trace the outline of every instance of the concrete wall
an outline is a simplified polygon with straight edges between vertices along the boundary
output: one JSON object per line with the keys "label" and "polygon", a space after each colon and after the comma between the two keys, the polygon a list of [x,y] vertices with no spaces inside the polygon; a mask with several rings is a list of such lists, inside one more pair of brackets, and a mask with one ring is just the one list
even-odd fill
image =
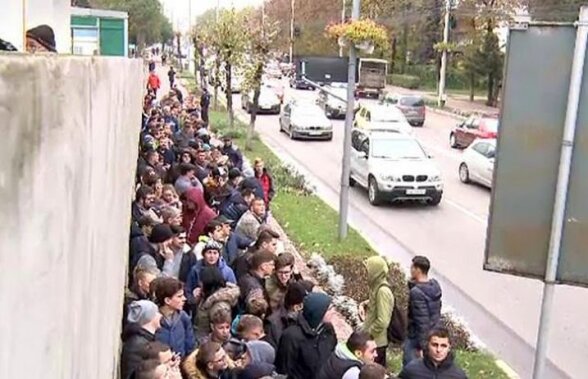
{"label": "concrete wall", "polygon": [[103,379],[116,377],[123,295],[126,273],[130,208],[145,76],[145,69],[140,61],[123,58],[100,58],[0,55],[0,184],[0,378]]}
{"label": "concrete wall", "polygon": [[70,0],[0,0],[0,8],[2,11],[0,18],[0,38],[8,41],[15,45],[20,52],[24,51],[24,31],[42,24],[49,24],[54,30],[56,39],[57,51],[60,53],[71,53],[70,8]]}

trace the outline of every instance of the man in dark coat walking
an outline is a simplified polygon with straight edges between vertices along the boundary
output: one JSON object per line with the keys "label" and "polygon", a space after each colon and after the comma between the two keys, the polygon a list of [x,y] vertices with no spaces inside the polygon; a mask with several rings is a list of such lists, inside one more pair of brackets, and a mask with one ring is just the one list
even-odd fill
{"label": "man in dark coat walking", "polygon": [[426,349],[422,358],[413,360],[401,371],[398,378],[405,379],[467,379],[466,374],[456,365],[451,348],[449,334],[446,329],[439,328],[430,332],[427,341]]}
{"label": "man in dark coat walking", "polygon": [[408,328],[408,335],[403,347],[403,368],[412,360],[422,357],[423,349],[422,345],[425,341],[430,330],[434,329],[439,323],[442,304],[442,291],[438,282],[434,279],[429,279],[428,274],[430,267],[430,262],[425,256],[417,256],[412,259],[411,274],[411,280],[409,284]]}
{"label": "man in dark coat walking", "polygon": [[205,87],[202,94],[200,99],[201,113],[201,118],[204,123],[208,126],[209,117],[208,116],[210,103],[210,99],[211,97],[206,87]]}
{"label": "man in dark coat walking", "polygon": [[130,304],[128,316],[127,320],[129,323],[125,328],[122,336],[123,344],[121,360],[121,378],[126,379],[131,378],[142,363],[149,342],[155,341],[155,333],[160,327],[160,322],[162,317],[156,304],[147,300],[139,300]]}
{"label": "man in dark coat walking", "polygon": [[327,362],[337,343],[336,335],[333,327],[330,322],[333,313],[331,309],[331,299],[327,294],[315,292],[308,295],[304,299],[302,312],[298,317],[296,324],[287,328],[281,337],[277,353],[276,364],[278,373],[287,375],[289,379],[315,379],[321,367]]}

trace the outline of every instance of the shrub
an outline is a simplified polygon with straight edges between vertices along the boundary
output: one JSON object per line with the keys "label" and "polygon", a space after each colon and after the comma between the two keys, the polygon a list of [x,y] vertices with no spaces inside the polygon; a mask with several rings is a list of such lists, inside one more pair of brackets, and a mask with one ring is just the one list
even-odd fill
{"label": "shrub", "polygon": [[393,74],[388,76],[388,82],[393,85],[402,87],[410,89],[418,89],[420,85],[420,78],[415,76],[409,75]]}

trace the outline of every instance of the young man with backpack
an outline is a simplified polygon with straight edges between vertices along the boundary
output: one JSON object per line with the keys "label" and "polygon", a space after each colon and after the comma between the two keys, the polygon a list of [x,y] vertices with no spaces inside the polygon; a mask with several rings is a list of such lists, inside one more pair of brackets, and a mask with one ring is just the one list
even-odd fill
{"label": "young man with backpack", "polygon": [[386,351],[390,341],[388,339],[388,330],[393,312],[395,300],[390,286],[388,282],[388,272],[389,270],[387,262],[380,256],[374,256],[367,259],[366,264],[368,276],[368,283],[370,290],[368,302],[362,304],[360,308],[360,314],[365,314],[364,328],[375,340],[377,348],[377,356],[374,362],[386,366]]}

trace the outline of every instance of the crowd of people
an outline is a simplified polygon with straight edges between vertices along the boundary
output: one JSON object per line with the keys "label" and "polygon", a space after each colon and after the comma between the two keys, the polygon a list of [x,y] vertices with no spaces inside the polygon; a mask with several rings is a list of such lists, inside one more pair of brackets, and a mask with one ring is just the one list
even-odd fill
{"label": "crowd of people", "polygon": [[[275,193],[272,177],[261,159],[256,159],[251,169],[229,136],[216,136],[209,130],[208,107],[210,98],[206,90],[199,99],[193,95],[181,96],[172,69],[169,78],[173,89],[162,96],[159,82],[153,79],[153,70],[144,104],[136,179],[136,194],[132,204],[129,255],[129,284],[125,294],[122,341],[121,374],[122,379],[178,379],[235,378],[252,379],[278,377],[297,379],[377,379],[392,378],[385,369],[390,327],[395,307],[393,294],[388,282],[388,265],[382,257],[374,256],[366,261],[371,292],[368,301],[359,307],[365,324],[339,344],[332,322],[335,311],[332,299],[299,273],[293,255],[279,250],[280,235],[268,224],[270,205]],[[413,263],[404,368],[398,377],[406,379],[437,378],[466,378],[454,363],[448,333],[438,327],[441,307],[441,290],[437,282],[427,277],[430,264],[425,257],[416,257]]]}

